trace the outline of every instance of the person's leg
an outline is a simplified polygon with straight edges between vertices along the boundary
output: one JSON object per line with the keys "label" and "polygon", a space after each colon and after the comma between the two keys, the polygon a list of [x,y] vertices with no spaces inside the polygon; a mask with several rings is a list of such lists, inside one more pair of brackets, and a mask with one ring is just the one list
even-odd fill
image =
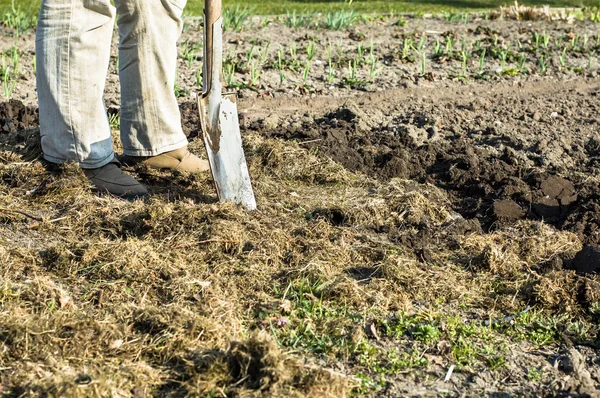
{"label": "person's leg", "polygon": [[110,57],[111,39],[114,25],[115,11],[109,0],[42,0],[36,36],[37,84],[40,118],[41,141],[44,158],[52,163],[77,162],[98,191],[107,192],[125,198],[136,198],[147,195],[147,189],[130,176],[122,172],[114,157],[112,137],[103,99],[105,81]]}
{"label": "person's leg", "polygon": [[114,156],[112,138],[103,100],[103,94],[110,55],[111,41],[114,23],[115,11],[109,0],[43,0],[39,17],[36,41],[37,73],[37,84],[40,114],[41,142],[45,159],[53,163],[78,162],[84,170],[102,167],[112,161]]}
{"label": "person's leg", "polygon": [[177,67],[177,44],[183,25],[181,17],[186,0],[116,0],[120,40],[119,45],[121,93],[121,137],[125,154],[131,157],[152,157],[185,147],[188,143],[182,129],[180,112],[174,90]]}

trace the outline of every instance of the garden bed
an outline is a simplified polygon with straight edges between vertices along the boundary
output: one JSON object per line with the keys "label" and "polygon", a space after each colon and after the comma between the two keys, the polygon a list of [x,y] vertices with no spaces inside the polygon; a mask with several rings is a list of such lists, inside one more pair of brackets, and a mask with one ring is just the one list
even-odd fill
{"label": "garden bed", "polygon": [[[0,394],[7,396],[389,396],[597,396],[599,389],[600,254],[593,248],[600,242],[599,127],[598,28],[591,20],[522,21],[461,17],[441,19],[377,18],[337,29],[296,26],[284,17],[253,18],[227,31],[227,59],[224,76],[231,89],[240,92],[241,128],[260,210],[249,213],[233,205],[217,203],[210,177],[127,169],[150,187],[150,200],[131,202],[95,195],[78,169],[71,165],[52,171],[41,161],[33,66],[34,34],[9,32],[0,39],[0,52],[19,56],[10,101],[0,103]],[[203,153],[194,98],[201,59],[199,20],[189,19],[182,40],[178,88],[184,127],[194,151]],[[114,55],[106,91],[107,109],[117,138],[120,102]]]}

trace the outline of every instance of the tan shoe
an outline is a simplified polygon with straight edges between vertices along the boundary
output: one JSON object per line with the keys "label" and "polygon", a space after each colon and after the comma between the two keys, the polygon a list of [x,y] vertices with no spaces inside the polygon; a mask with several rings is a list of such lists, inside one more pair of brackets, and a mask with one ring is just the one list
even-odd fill
{"label": "tan shoe", "polygon": [[165,169],[197,173],[204,172],[209,170],[209,165],[208,161],[200,159],[189,151],[186,146],[182,148],[155,156],[149,157],[142,157],[126,156],[125,163],[144,164],[151,168],[160,169]]}

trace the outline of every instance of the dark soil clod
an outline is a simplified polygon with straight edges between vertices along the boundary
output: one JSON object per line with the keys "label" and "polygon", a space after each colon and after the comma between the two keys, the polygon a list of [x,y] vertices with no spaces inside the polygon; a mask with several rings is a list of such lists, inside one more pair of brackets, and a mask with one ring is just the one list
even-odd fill
{"label": "dark soil clod", "polygon": [[600,249],[596,247],[592,246],[585,246],[575,257],[571,264],[571,268],[576,270],[580,274],[589,274],[600,273]]}

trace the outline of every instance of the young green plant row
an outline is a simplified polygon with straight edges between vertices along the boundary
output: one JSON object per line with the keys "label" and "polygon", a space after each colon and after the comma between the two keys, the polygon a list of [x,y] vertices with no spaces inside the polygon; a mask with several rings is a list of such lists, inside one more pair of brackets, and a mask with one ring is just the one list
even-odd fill
{"label": "young green plant row", "polygon": [[[305,40],[302,44],[295,42],[272,46],[270,41],[252,40],[250,46],[241,51],[236,48],[230,49],[225,58],[223,76],[228,87],[256,90],[261,88],[265,72],[277,72],[280,87],[290,87],[303,92],[313,92],[316,81],[334,86],[362,89],[378,80],[386,67],[402,70],[416,76],[429,76],[432,72],[442,78],[485,79],[495,76],[509,76],[566,71],[581,73],[592,71],[597,65],[596,56],[600,47],[600,34],[593,36],[575,34],[552,37],[545,33],[534,32],[530,37],[511,41],[498,35],[493,35],[469,40],[465,37],[458,38],[451,34],[432,36],[421,34],[405,35],[394,44],[376,45],[374,41],[357,43],[353,48],[343,41],[321,43],[314,39]],[[200,46],[186,42],[182,46],[182,58],[189,68],[193,68],[199,60]],[[201,84],[201,76],[198,70],[197,85]],[[272,76],[268,83],[273,86]]]}
{"label": "young green plant row", "polygon": [[[301,46],[293,43],[289,46],[281,45],[277,48],[272,48],[271,43],[254,41],[250,48],[243,52],[238,53],[230,52],[225,56],[223,75],[225,83],[231,88],[241,88],[258,89],[261,85],[261,77],[265,70],[274,71],[278,73],[280,85],[292,83],[296,89],[308,91],[312,90],[311,82],[315,79],[320,79],[331,85],[338,84],[351,87],[363,87],[373,82],[384,69],[382,61],[376,53],[374,42],[369,44],[361,43],[356,50],[356,55],[350,58],[344,51],[342,43],[335,44],[331,43],[323,46],[312,40]],[[192,67],[199,58],[200,47],[185,42],[182,46],[181,58],[188,67]],[[196,82],[199,89],[201,85],[201,71],[198,67],[196,75]]]}
{"label": "young green plant row", "polygon": [[[16,88],[17,82],[21,74],[21,61],[22,55],[20,51],[17,47],[13,47],[9,50],[0,54],[0,78],[2,86],[2,91],[3,97],[7,100],[11,98]],[[34,56],[34,71],[36,66]]]}

